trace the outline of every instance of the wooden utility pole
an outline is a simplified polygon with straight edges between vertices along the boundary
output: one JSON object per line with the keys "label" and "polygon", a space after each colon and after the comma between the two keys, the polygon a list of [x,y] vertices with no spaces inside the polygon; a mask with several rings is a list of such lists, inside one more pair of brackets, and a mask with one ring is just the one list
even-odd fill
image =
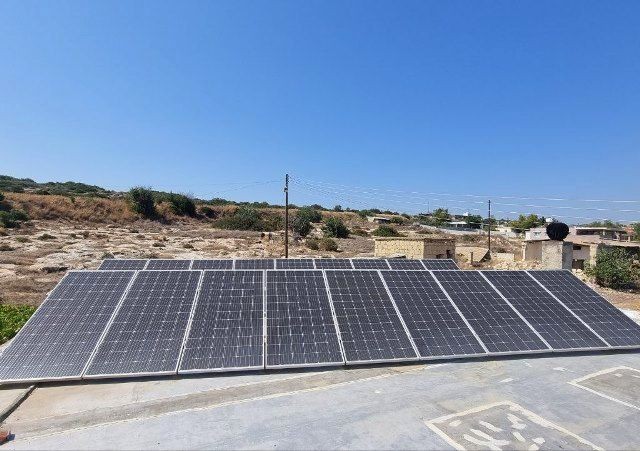
{"label": "wooden utility pole", "polygon": [[491,257],[491,200],[488,200],[488,250],[489,260]]}
{"label": "wooden utility pole", "polygon": [[289,176],[287,173],[285,176],[285,186],[284,190],[285,196],[285,258],[288,258],[288,245],[289,217],[289,210],[288,198],[289,182]]}

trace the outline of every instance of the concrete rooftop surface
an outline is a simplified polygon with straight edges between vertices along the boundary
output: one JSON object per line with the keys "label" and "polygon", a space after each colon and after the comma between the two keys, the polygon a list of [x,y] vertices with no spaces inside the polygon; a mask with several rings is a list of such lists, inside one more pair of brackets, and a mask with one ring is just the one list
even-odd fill
{"label": "concrete rooftop surface", "polygon": [[[5,449],[139,449],[143,448],[176,449],[216,448],[221,449],[520,449],[640,449],[640,352],[513,358],[385,366],[208,375],[197,377],[128,380],[39,385],[5,420],[15,437],[1,447]],[[15,397],[22,388],[8,386],[0,391],[0,403]]]}

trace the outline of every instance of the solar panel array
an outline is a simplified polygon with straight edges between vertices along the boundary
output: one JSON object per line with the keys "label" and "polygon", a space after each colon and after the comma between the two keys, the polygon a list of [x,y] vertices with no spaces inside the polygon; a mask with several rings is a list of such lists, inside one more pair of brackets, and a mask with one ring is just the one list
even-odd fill
{"label": "solar panel array", "polygon": [[388,259],[366,258],[351,259],[335,258],[294,258],[290,259],[217,259],[189,260],[155,259],[146,260],[142,259],[106,259],[100,264],[99,270],[202,270],[210,269],[241,270],[290,269],[393,269],[416,270],[444,270],[459,269],[455,261],[448,259],[425,259],[419,260],[403,259]]}
{"label": "solar panel array", "polygon": [[137,270],[109,270],[110,260],[101,271],[72,271],[64,278],[0,356],[0,381],[24,381],[132,376],[365,363],[601,349],[640,348],[640,327],[567,271],[490,271],[426,270],[422,260],[325,259],[255,260],[219,260],[117,260],[119,265]]}

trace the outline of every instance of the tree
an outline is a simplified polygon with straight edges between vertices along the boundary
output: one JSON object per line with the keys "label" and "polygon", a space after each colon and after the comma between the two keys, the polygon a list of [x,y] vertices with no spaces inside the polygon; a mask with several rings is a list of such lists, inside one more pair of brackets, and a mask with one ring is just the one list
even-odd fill
{"label": "tree", "polygon": [[605,248],[597,254],[595,265],[587,265],[586,270],[587,275],[595,278],[596,283],[602,286],[614,288],[619,288],[628,286],[634,283],[640,275],[638,274],[638,270],[634,268],[632,259],[627,254],[624,249],[618,248]]}
{"label": "tree", "polygon": [[622,227],[622,224],[606,219],[607,220],[599,221],[595,221],[587,224],[584,226],[591,227],[603,227],[614,228],[618,228]]}
{"label": "tree", "polygon": [[521,214],[518,219],[510,221],[510,226],[514,229],[520,232],[533,228],[544,225],[545,223],[545,217],[539,217],[535,214],[531,214],[527,216]]}
{"label": "tree", "polygon": [[349,230],[340,218],[331,217],[326,220],[322,229],[324,233],[325,237],[348,238],[349,234]]}
{"label": "tree", "polygon": [[343,210],[342,206],[340,205],[336,205],[333,210],[336,212],[342,212]]}
{"label": "tree", "polygon": [[314,228],[308,218],[304,215],[296,215],[293,219],[291,225],[291,229],[296,233],[303,237],[308,235],[311,231]]}
{"label": "tree", "polygon": [[482,226],[483,220],[483,218],[479,215],[468,215],[465,220],[465,221],[470,228],[478,229]]}
{"label": "tree", "polygon": [[632,224],[633,231],[634,235],[634,238],[632,238],[636,241],[640,241],[640,222],[638,223]]}
{"label": "tree", "polygon": [[168,198],[172,210],[174,214],[182,216],[186,215],[192,217],[196,216],[196,207],[194,201],[189,197],[185,195],[181,194],[172,194]]}
{"label": "tree", "polygon": [[450,221],[450,213],[449,215],[448,209],[438,208],[432,213],[432,217],[434,220],[436,225],[441,225],[449,221]]}
{"label": "tree", "polygon": [[128,192],[127,199],[132,210],[146,218],[152,218],[157,216],[154,200],[154,195],[151,189],[143,187],[134,187]]}
{"label": "tree", "polygon": [[299,209],[296,214],[297,217],[303,218],[312,223],[317,223],[322,221],[322,214],[318,211],[310,206],[308,207],[304,207]]}

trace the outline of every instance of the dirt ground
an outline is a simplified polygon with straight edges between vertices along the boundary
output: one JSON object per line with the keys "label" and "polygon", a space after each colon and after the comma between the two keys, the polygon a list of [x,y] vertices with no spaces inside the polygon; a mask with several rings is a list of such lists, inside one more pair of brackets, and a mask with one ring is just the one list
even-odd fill
{"label": "dirt ground", "polygon": [[[269,233],[213,229],[210,223],[195,221],[165,225],[156,222],[140,220],[126,225],[100,224],[63,220],[34,220],[19,229],[8,230],[7,236],[0,236],[0,303],[39,305],[67,271],[73,269],[96,269],[104,258],[178,258],[189,259],[212,258],[278,258],[284,255],[282,233]],[[337,239],[339,252],[314,251],[307,248],[302,241],[290,240],[290,257],[373,257],[374,243],[372,238],[353,235],[347,239]],[[640,310],[640,294],[593,287],[620,308]],[[535,263],[494,259],[473,267],[477,269],[536,269]],[[499,252],[518,252],[519,243],[495,236],[494,245]],[[455,236],[458,246],[483,245],[487,238],[480,236]],[[400,227],[401,232],[407,235],[430,236],[452,236],[430,231],[426,233],[415,227]],[[372,230],[376,225],[360,222],[348,225]],[[463,258],[458,262],[463,269],[472,268]],[[318,226],[310,235],[322,236]]]}

